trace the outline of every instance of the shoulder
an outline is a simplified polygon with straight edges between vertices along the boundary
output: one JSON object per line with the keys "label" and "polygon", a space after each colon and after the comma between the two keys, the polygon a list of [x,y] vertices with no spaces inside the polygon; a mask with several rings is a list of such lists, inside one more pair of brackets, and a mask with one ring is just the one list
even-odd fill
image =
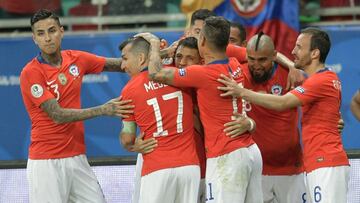
{"label": "shoulder", "polygon": [[27,75],[38,72],[39,71],[41,71],[41,64],[36,60],[38,59],[34,58],[32,60],[25,65],[21,72],[20,76]]}

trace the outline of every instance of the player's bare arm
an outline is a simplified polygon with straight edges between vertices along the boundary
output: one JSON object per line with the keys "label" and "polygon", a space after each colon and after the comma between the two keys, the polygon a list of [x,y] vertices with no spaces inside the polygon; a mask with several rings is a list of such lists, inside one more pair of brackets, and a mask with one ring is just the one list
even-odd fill
{"label": "player's bare arm", "polygon": [[256,124],[254,120],[248,117],[244,117],[244,116],[238,113],[237,112],[234,116],[235,119],[225,124],[224,125],[225,128],[224,131],[228,137],[234,138],[248,131],[248,132],[252,133],[251,132],[255,131],[256,127]]}
{"label": "player's bare arm", "polygon": [[160,55],[160,40],[154,35],[150,33],[141,33],[134,36],[137,37],[141,37],[143,38],[150,43],[149,62],[148,68],[149,72],[149,79],[157,82],[170,85],[173,84],[173,80],[176,68],[163,68]]}
{"label": "player's bare arm", "polygon": [[288,69],[289,71],[286,88],[286,90],[292,89],[299,85],[301,85],[305,79],[304,75],[305,73],[301,70],[295,68],[294,64],[295,63],[281,53],[279,52],[278,51],[276,57],[275,61],[283,67]]}
{"label": "player's bare arm", "polygon": [[341,134],[345,126],[345,124],[341,114],[341,111],[340,114],[340,118],[338,122],[338,132]]}
{"label": "player's bare arm", "polygon": [[131,121],[123,121],[123,127],[121,133],[120,131],[119,139],[122,146],[129,151],[133,151],[133,147],[136,137],[136,130],[137,126],[135,122]]}
{"label": "player's bare arm", "polygon": [[102,105],[94,107],[83,109],[74,109],[62,108],[58,103],[56,99],[52,99],[48,100],[41,104],[41,107],[54,122],[59,124],[77,121],[80,121],[96,117],[105,115],[110,116],[116,116],[125,118],[129,116],[125,114],[129,114],[133,113],[134,105],[130,105],[131,100],[126,100],[122,101],[121,98],[116,98],[109,101]]}
{"label": "player's bare arm", "polygon": [[136,152],[140,153],[145,154],[152,152],[157,146],[157,140],[154,138],[152,138],[144,140],[144,133],[141,133],[137,138],[136,135],[136,130],[137,126],[135,122],[131,121],[123,121],[123,128],[119,136],[120,143],[121,143],[123,147],[132,152]]}
{"label": "player's bare arm", "polygon": [[351,110],[352,112],[355,117],[360,121],[360,91],[357,91],[353,97],[351,101],[351,106],[350,104]]}
{"label": "player's bare arm", "polygon": [[120,58],[106,58],[105,61],[105,63],[103,71],[112,72],[123,72],[125,71],[121,69],[121,65],[122,59]]}
{"label": "player's bare arm", "polygon": [[275,95],[258,93],[244,88],[239,85],[232,79],[222,74],[218,80],[218,81],[226,86],[218,87],[218,89],[224,91],[220,96],[224,97],[231,96],[240,97],[252,103],[262,106],[266,108],[275,110],[282,111],[286,109],[293,108],[297,106],[301,106],[301,102],[294,94],[288,93],[282,96],[277,96]]}

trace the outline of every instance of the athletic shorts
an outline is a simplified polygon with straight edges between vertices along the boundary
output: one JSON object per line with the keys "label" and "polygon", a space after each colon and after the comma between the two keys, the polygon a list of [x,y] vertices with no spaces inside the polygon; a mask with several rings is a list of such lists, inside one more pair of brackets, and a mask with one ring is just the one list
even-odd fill
{"label": "athletic shorts", "polygon": [[350,176],[350,166],[338,166],[336,167],[329,167],[319,168],[311,172],[306,174],[306,184],[307,194],[306,192],[307,203],[316,203],[320,202],[329,203],[347,203],[347,198],[348,184]]}
{"label": "athletic shorts", "polygon": [[186,166],[163,169],[153,172],[144,176],[142,176],[141,181],[140,194],[139,203],[160,203],[164,202],[185,203],[196,203],[198,200],[198,196],[200,180],[200,167],[197,165],[188,165]]}
{"label": "athletic shorts", "polygon": [[306,189],[305,188],[305,180],[304,173],[293,175],[262,175],[262,183],[264,203],[274,203],[272,202],[281,203],[304,203],[306,199],[305,198]]}
{"label": "athletic shorts", "polygon": [[263,203],[261,182],[262,166],[262,160],[260,151],[256,144],[250,145],[252,146],[240,148],[227,154],[213,158],[207,158],[206,179],[206,199],[207,203],[244,203],[242,202],[251,203]]}
{"label": "athletic shorts", "polygon": [[100,186],[97,179],[90,166],[85,155],[79,155],[74,157],[55,159],[48,159],[36,160],[28,159],[27,168],[27,174],[29,185],[29,198],[31,203],[49,203],[47,202],[56,203],[72,202],[81,203],[101,203],[106,202]]}

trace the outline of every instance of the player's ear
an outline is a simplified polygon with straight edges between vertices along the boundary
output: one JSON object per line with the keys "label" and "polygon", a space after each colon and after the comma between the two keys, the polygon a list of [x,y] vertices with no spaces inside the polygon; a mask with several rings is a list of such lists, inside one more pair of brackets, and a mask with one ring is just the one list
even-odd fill
{"label": "player's ear", "polygon": [[147,55],[146,57],[145,53],[140,53],[138,59],[140,64],[143,65],[145,64],[147,60]]}
{"label": "player's ear", "polygon": [[32,38],[35,44],[38,45],[38,44],[35,38],[35,34],[36,33],[32,32]]}
{"label": "player's ear", "polygon": [[313,59],[320,58],[320,50],[319,49],[315,49],[311,51],[311,58]]}
{"label": "player's ear", "polygon": [[277,51],[275,50],[274,49],[272,57],[272,61],[276,61],[277,55]]}

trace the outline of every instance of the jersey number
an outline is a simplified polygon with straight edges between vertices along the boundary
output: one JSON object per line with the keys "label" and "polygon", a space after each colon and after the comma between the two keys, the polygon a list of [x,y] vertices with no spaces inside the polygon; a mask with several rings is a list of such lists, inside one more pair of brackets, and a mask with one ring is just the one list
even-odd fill
{"label": "jersey number", "polygon": [[[157,98],[154,98],[147,100],[147,104],[153,107],[155,115],[155,117],[157,125],[157,132],[153,133],[153,136],[156,137],[162,136],[166,136],[168,135],[168,131],[163,129],[163,126],[162,117],[159,104]],[[177,91],[175,92],[163,95],[162,98],[164,100],[176,99],[177,97],[178,103],[178,107],[177,111],[178,111],[176,123],[177,123],[177,133],[179,133],[183,132],[183,126],[182,122],[183,112],[183,96],[181,91]]]}

